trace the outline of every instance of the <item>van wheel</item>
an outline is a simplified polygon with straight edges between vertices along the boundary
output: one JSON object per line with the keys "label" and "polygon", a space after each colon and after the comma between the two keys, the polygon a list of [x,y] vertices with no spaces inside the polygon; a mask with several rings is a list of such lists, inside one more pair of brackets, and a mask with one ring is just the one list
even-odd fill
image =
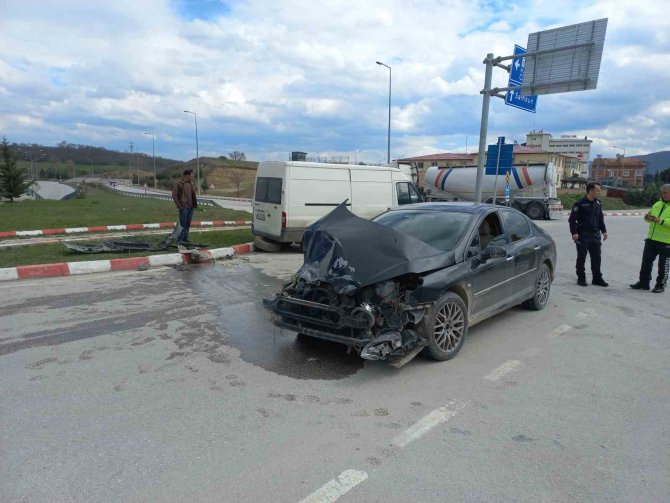
{"label": "van wheel", "polygon": [[526,206],[525,211],[526,215],[533,220],[538,220],[544,217],[545,212],[543,207],[540,203],[536,202],[531,202]]}
{"label": "van wheel", "polygon": [[258,236],[254,240],[254,247],[260,250],[270,253],[275,253],[280,252],[282,248],[281,244],[270,241]]}

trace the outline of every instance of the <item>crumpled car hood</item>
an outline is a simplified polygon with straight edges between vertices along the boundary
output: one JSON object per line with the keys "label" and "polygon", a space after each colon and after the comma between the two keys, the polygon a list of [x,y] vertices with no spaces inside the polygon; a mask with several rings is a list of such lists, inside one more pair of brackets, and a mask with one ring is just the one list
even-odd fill
{"label": "crumpled car hood", "polygon": [[345,201],[327,215],[308,227],[304,235],[304,263],[297,273],[297,278],[311,284],[321,281],[329,282],[338,293],[350,294],[362,287],[410,273],[420,274],[455,264],[454,253],[437,249],[422,241],[378,223],[355,216],[346,208]]}

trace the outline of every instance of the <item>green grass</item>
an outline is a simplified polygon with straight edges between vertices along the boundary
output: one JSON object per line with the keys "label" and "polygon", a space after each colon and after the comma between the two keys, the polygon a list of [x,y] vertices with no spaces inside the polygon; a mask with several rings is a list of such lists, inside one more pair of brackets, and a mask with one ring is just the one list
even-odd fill
{"label": "green grass", "polygon": [[[169,248],[163,252],[126,252],[91,254],[81,254],[72,252],[61,244],[52,244],[48,245],[31,245],[0,248],[0,268],[24,265],[109,259],[134,257],[178,252],[176,248]],[[238,244],[253,242],[253,235],[249,229],[243,229],[208,231],[200,232],[192,228],[189,238],[192,243],[205,244],[209,248],[220,248]],[[169,234],[167,231],[165,235],[138,236],[117,238],[126,241],[132,240],[149,242],[156,244]],[[77,241],[76,244],[99,244],[102,240],[91,239],[90,241]]]}
{"label": "green grass", "polygon": [[[637,209],[640,207],[629,205],[623,202],[623,200],[619,198],[609,197],[599,197],[604,210],[618,210]],[[574,203],[584,197],[585,193],[571,194],[563,194],[559,193],[558,196],[562,203],[564,210],[570,211]]]}
{"label": "green grass", "polygon": [[[127,196],[89,185],[84,188],[84,198],[59,201],[47,200],[27,200],[20,202],[0,204],[0,231],[19,230],[34,230],[52,228],[75,227],[145,223],[155,223],[176,221],[178,217],[177,210],[172,201],[167,201]],[[251,220],[251,213],[209,206],[201,206],[194,212],[193,221],[230,220]]]}

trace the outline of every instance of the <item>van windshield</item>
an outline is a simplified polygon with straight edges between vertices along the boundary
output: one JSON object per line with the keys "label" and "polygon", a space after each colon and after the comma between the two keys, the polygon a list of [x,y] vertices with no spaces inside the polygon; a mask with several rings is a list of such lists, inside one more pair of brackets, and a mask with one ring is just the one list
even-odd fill
{"label": "van windshield", "polygon": [[281,205],[282,182],[282,178],[258,177],[256,183],[255,201],[260,202]]}

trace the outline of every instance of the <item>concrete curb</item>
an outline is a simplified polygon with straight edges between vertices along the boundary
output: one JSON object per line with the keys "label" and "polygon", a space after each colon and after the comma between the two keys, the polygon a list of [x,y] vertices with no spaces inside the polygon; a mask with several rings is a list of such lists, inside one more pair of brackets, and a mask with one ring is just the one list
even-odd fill
{"label": "concrete curb", "polygon": [[188,263],[203,263],[212,262],[216,259],[228,258],[253,252],[254,248],[253,242],[225,248],[220,248],[208,250],[198,250],[197,254],[183,253],[177,253],[126,258],[45,264],[21,266],[9,268],[0,268],[0,282],[4,281],[21,280],[36,278],[45,278],[118,271],[136,270],[140,267],[151,267],[176,265]]}
{"label": "concrete curb", "polygon": [[[163,223],[135,224],[114,225],[48,229],[21,231],[4,231],[0,232],[0,238],[19,237],[27,237],[45,235],[105,232],[123,230],[138,230],[168,228],[174,228],[177,222],[165,222]],[[191,227],[220,227],[246,225],[251,225],[252,221],[195,221],[191,223]]]}

